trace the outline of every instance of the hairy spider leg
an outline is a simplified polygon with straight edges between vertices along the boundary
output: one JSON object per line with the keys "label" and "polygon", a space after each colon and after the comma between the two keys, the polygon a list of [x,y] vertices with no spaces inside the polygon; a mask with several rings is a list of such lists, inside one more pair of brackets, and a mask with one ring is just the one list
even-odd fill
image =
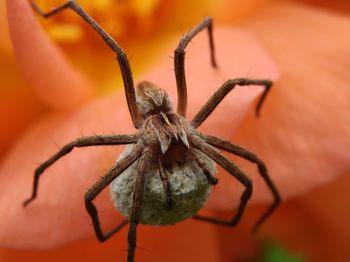
{"label": "hairy spider leg", "polygon": [[35,171],[34,175],[33,188],[31,197],[24,201],[23,204],[25,206],[29,204],[32,200],[36,199],[39,182],[40,177],[46,169],[62,157],[71,152],[74,148],[79,147],[99,146],[112,145],[118,145],[136,143],[138,139],[139,135],[137,133],[132,135],[101,135],[82,137],[75,140],[69,143],[62,147],[59,151],[46,161],[39,166]]}
{"label": "hairy spider leg", "polygon": [[231,220],[227,221],[223,221],[214,219],[209,217],[194,216],[194,218],[205,221],[229,226],[233,226],[237,225],[241,218],[248,202],[252,195],[253,187],[251,179],[240,170],[230,159],[223,155],[213,147],[208,144],[203,140],[199,137],[195,135],[191,135],[190,139],[194,147],[202,152],[217,163],[227,171],[241,183],[245,188],[242,193],[239,205],[236,213]]}
{"label": "hairy spider leg", "polygon": [[139,225],[141,209],[143,202],[145,183],[145,172],[148,170],[149,164],[152,160],[153,155],[153,151],[150,147],[146,147],[143,151],[138,164],[138,171],[136,180],[135,185],[133,197],[133,203],[130,218],[130,225],[128,235],[128,253],[127,262],[134,262],[136,244],[137,238],[137,226]]}
{"label": "hairy spider leg", "polygon": [[114,166],[90,188],[88,190],[85,194],[85,207],[91,218],[96,235],[99,241],[103,242],[106,240],[119,230],[126,223],[125,221],[112,230],[107,233],[103,233],[98,217],[98,213],[97,209],[93,203],[93,201],[101,191],[105,188],[118,176],[141,156],[144,149],[144,146],[142,142],[138,142],[133,149],[133,152],[131,152],[116,162]]}
{"label": "hairy spider leg", "polygon": [[191,122],[192,126],[195,128],[199,127],[213,111],[230,91],[234,89],[237,85],[242,86],[257,85],[261,85],[265,87],[265,89],[257,104],[256,109],[256,115],[259,116],[261,108],[263,104],[272,85],[272,81],[264,79],[252,79],[239,78],[235,79],[231,79],[226,81],[209,99],[194,117]]}
{"label": "hairy spider leg", "polygon": [[168,178],[168,177],[162,163],[161,157],[159,155],[158,159],[158,163],[159,173],[163,186],[166,195],[167,203],[167,207],[170,211],[171,207],[172,209],[173,203],[171,192],[170,185]]}
{"label": "hairy spider leg", "polygon": [[122,76],[129,110],[134,126],[138,129],[141,125],[141,117],[138,109],[136,105],[136,97],[132,73],[128,59],[124,51],[118,44],[97,22],[73,0],[71,0],[63,4],[54,8],[50,11],[45,13],[34,3],[32,3],[33,9],[40,15],[45,18],[47,18],[60,12],[66,9],[71,9],[85,20],[101,37],[105,42],[115,53],[118,61]]}
{"label": "hairy spider leg", "polygon": [[277,189],[274,184],[270,178],[266,167],[262,160],[261,160],[253,153],[237,145],[235,145],[230,142],[223,139],[220,139],[216,137],[208,135],[202,135],[202,138],[209,144],[219,149],[221,149],[241,157],[251,162],[256,164],[258,169],[259,173],[264,180],[271,192],[273,196],[274,200],[270,207],[265,212],[258,220],[255,224],[252,231],[255,233],[277,207],[280,203],[281,199]]}
{"label": "hairy spider leg", "polygon": [[208,31],[210,50],[211,63],[214,68],[217,66],[214,50],[215,52],[213,37],[212,29],[213,25],[212,18],[209,17],[204,19],[204,20],[185,35],[181,39],[177,47],[174,52],[174,65],[178,97],[177,113],[183,116],[187,115],[186,114],[187,108],[187,91],[185,71],[185,63],[184,65],[185,57],[185,49],[191,40],[200,32],[207,27]]}
{"label": "hairy spider leg", "polygon": [[190,148],[188,151],[192,156],[198,165],[203,171],[207,179],[208,183],[212,185],[216,185],[218,183],[218,179],[212,175],[207,164],[205,162],[199,155],[197,152],[198,150],[194,148]]}

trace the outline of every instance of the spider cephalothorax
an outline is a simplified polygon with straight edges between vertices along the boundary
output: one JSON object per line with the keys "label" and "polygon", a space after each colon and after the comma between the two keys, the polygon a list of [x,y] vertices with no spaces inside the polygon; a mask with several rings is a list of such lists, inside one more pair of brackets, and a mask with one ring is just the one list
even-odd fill
{"label": "spider cephalothorax", "polygon": [[[129,145],[109,171],[94,184],[85,194],[85,207],[91,218],[96,235],[100,241],[104,241],[129,223],[128,244],[128,262],[134,261],[136,242],[136,230],[139,223],[160,225],[171,224],[191,216],[200,220],[234,227],[239,221],[252,194],[253,182],[229,158],[220,153],[219,149],[232,153],[256,164],[260,175],[266,183],[274,198],[273,203],[257,222],[252,230],[256,231],[278,205],[280,201],[279,195],[269,176],[265,165],[256,155],[241,147],[219,138],[200,133],[197,129],[232,89],[236,86],[263,85],[265,90],[257,105],[256,111],[257,115],[272,84],[270,80],[241,78],[228,80],[213,94],[190,122],[185,118],[187,106],[187,91],[184,65],[186,48],[191,39],[204,29],[208,29],[212,67],[216,67],[212,29],[212,18],[207,18],[183,37],[175,50],[174,65],[178,95],[177,111],[173,111],[170,99],[166,92],[148,82],[141,82],[135,90],[129,63],[125,53],[115,40],[102,29],[74,0],[69,1],[47,13],[42,12],[35,4],[31,5],[42,17],[49,17],[65,9],[70,9],[82,17],[102,38],[115,53],[121,70],[130,115],[137,132],[129,135],[98,135],[79,138],[68,144],[37,168],[35,172],[32,195],[24,203],[24,207],[36,198],[39,179],[45,169],[77,147],[129,144]],[[209,194],[210,187],[218,182],[214,176],[215,170],[215,162],[242,184],[244,188],[237,210],[229,221],[195,215]],[[98,213],[93,201],[99,193],[112,182],[112,196],[116,201],[116,205],[128,219],[109,232],[104,233],[99,222]]]}
{"label": "spider cephalothorax", "polygon": [[171,100],[166,91],[148,82],[141,82],[138,86],[136,94],[137,94],[136,99],[138,108],[143,120],[141,128],[142,136],[146,144],[159,145],[162,153],[165,154],[172,142],[181,142],[189,148],[189,145],[187,135],[189,128],[187,120],[177,113],[173,112]]}
{"label": "spider cephalothorax", "polygon": [[172,103],[170,98],[166,91],[160,88],[149,82],[143,81],[137,86],[136,91],[136,95],[137,93],[136,99],[137,107],[141,115],[144,119],[152,115],[161,113],[165,113],[173,111]]}

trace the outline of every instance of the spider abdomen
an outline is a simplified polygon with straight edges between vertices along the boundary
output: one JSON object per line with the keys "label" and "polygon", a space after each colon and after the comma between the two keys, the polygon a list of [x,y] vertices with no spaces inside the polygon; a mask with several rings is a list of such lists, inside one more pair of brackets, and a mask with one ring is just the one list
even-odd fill
{"label": "spider abdomen", "polygon": [[[168,159],[165,170],[170,186],[170,192],[173,204],[170,209],[167,205],[167,197],[159,172],[159,166],[156,161],[150,164],[151,168],[145,173],[146,180],[145,184],[143,202],[140,215],[140,223],[152,225],[171,225],[190,217],[194,216],[207,199],[211,191],[211,187],[202,168],[200,168],[194,159],[189,155],[184,154],[182,160],[175,158],[173,161]],[[111,192],[112,198],[117,209],[126,217],[130,216],[133,200],[133,194],[138,167],[138,161],[136,161],[111,183]],[[212,160],[203,154],[199,155],[206,163],[210,169],[210,173],[214,175],[216,171],[215,164]],[[124,152],[132,150],[132,146],[129,146]]]}

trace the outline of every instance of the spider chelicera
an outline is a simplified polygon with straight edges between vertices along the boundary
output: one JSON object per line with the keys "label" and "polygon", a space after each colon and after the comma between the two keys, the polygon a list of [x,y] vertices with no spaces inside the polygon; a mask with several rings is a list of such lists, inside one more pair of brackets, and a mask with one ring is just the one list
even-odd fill
{"label": "spider chelicera", "polygon": [[[269,188],[274,198],[273,202],[266,212],[261,216],[254,226],[253,231],[257,230],[279,204],[280,198],[277,190],[269,177],[265,164],[254,154],[243,148],[217,137],[200,133],[197,129],[235,86],[262,85],[265,89],[256,107],[257,116],[272,84],[271,80],[241,78],[228,80],[212,95],[191,121],[186,120],[187,92],[184,62],[185,58],[185,49],[190,41],[202,30],[208,30],[212,66],[216,67],[212,29],[212,18],[207,18],[182,37],[175,51],[174,64],[178,97],[177,111],[174,112],[168,95],[165,91],[148,82],[141,82],[135,90],[132,74],[127,56],[117,42],[100,27],[76,2],[72,0],[53,9],[45,14],[36,5],[32,4],[33,9],[42,16],[47,18],[65,9],[70,9],[82,17],[102,38],[115,53],[119,64],[122,76],[129,110],[134,127],[138,130],[136,134],[120,135],[102,135],[81,137],[66,145],[54,155],[38,167],[35,171],[32,195],[22,204],[27,205],[36,198],[37,194],[39,178],[47,168],[59,159],[70,152],[76,147],[111,145],[133,144],[132,150],[124,154],[103,177],[98,180],[85,194],[85,207],[91,217],[97,238],[102,242],[106,240],[129,222],[128,245],[128,256],[127,261],[134,262],[136,242],[136,230],[140,220],[144,197],[145,183],[147,172],[155,166],[162,181],[168,210],[173,208],[172,192],[165,165],[171,164],[174,154],[184,160],[191,159],[201,171],[210,185],[215,185],[218,181],[211,172],[206,159],[210,159],[218,164],[239,181],[244,187],[237,210],[232,219],[226,221],[194,214],[195,219],[233,227],[239,222],[252,193],[252,181],[229,158],[220,153],[218,149],[232,153],[256,164],[258,168],[259,173]],[[102,232],[96,208],[93,201],[100,192],[134,163],[137,165],[137,174],[132,196],[132,203],[129,218],[108,233]]]}

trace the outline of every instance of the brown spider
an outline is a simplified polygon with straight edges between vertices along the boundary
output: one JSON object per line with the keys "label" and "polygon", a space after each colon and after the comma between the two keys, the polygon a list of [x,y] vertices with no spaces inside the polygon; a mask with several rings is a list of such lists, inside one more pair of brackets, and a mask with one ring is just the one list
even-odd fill
{"label": "brown spider", "polygon": [[[196,219],[228,226],[235,226],[239,221],[252,194],[252,182],[232,161],[216,149],[221,149],[239,156],[256,164],[259,172],[269,188],[274,198],[273,204],[269,208],[260,218],[252,230],[256,231],[278,205],[280,201],[279,195],[268,174],[264,163],[254,154],[241,147],[219,138],[203,134],[196,130],[218,105],[225,96],[237,85],[245,86],[250,85],[263,85],[265,90],[257,105],[256,110],[257,115],[272,84],[271,80],[238,78],[226,81],[210,98],[190,122],[185,119],[187,103],[187,92],[184,63],[185,55],[185,49],[194,36],[204,29],[208,29],[212,67],[216,67],[212,29],[212,18],[206,18],[181,39],[175,51],[174,63],[178,96],[177,112],[173,111],[169,97],[165,91],[148,82],[141,82],[135,91],[132,74],[127,57],[123,50],[75,1],[71,0],[57,7],[46,13],[42,12],[36,5],[32,4],[33,9],[42,16],[47,18],[65,9],[71,9],[83,18],[103,39],[106,43],[116,54],[123,80],[129,111],[134,125],[138,132],[130,135],[103,135],[82,137],[66,145],[54,155],[36,169],[34,179],[32,195],[23,203],[24,207],[37,197],[39,178],[46,169],[59,159],[70,152],[76,147],[111,145],[132,144],[110,170],[93,185],[85,194],[85,207],[91,217],[94,229],[98,240],[102,242],[106,240],[128,223],[130,223],[128,237],[128,262],[134,261],[136,242],[136,229],[141,220],[145,188],[145,180],[151,169],[155,169],[161,180],[166,199],[167,208],[169,212],[174,206],[171,186],[165,170],[173,167],[175,158],[183,162],[188,162],[192,165],[197,165],[198,176],[205,176],[208,184],[215,185],[218,181],[211,172],[211,164],[215,162],[225,169],[245,187],[236,212],[232,219],[227,221],[191,214]],[[133,196],[129,213],[128,219],[109,232],[103,234],[99,221],[96,207],[92,202],[100,192],[119,176],[129,170],[133,163],[136,168],[136,179],[133,190]]]}

